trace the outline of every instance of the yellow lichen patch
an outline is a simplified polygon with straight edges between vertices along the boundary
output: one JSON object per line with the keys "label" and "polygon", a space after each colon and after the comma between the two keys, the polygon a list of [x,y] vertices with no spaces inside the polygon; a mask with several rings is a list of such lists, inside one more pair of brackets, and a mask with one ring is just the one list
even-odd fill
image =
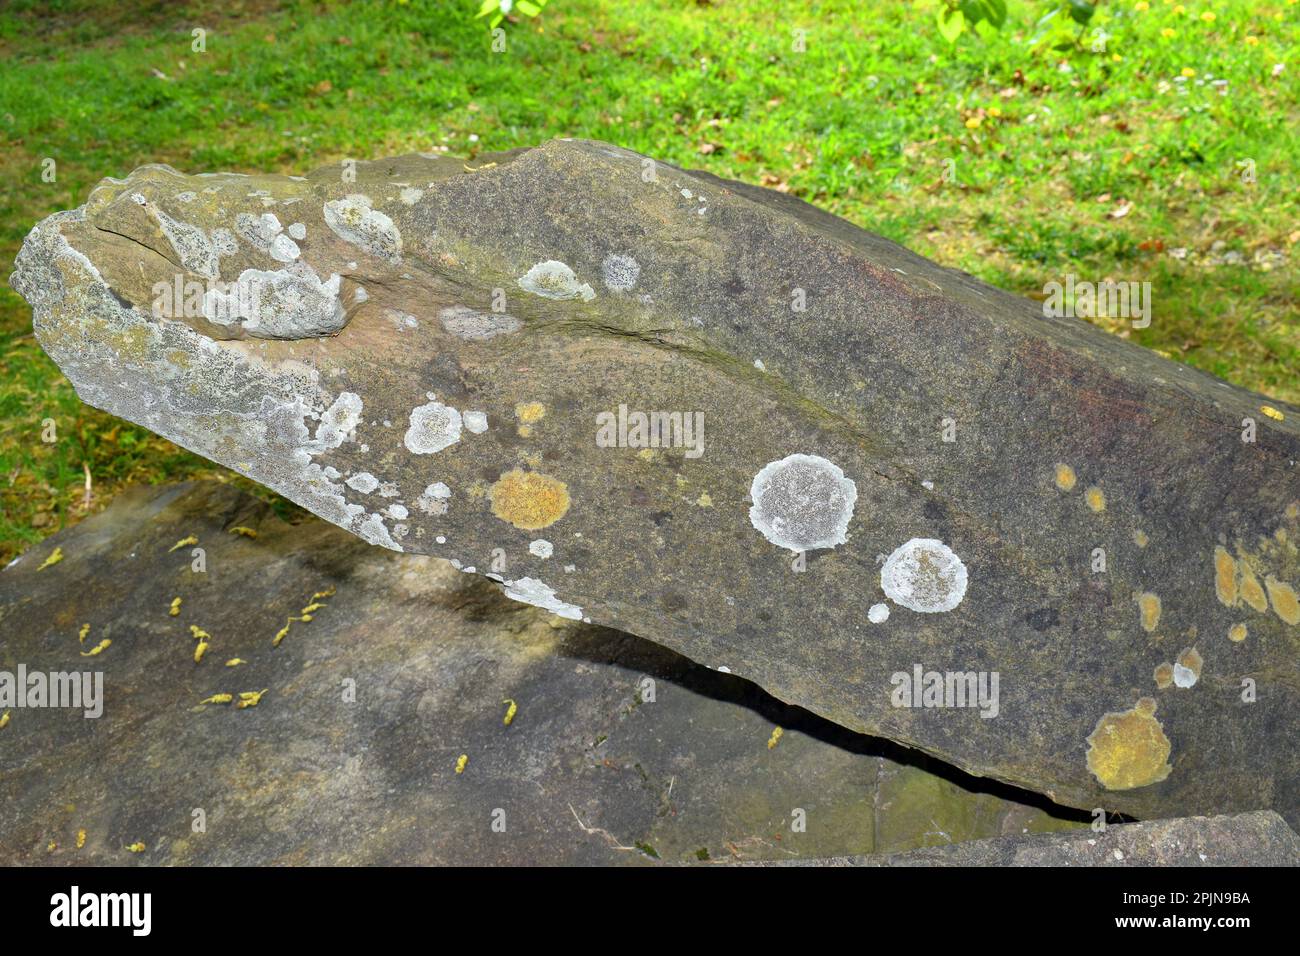
{"label": "yellow lichen patch", "polygon": [[254,529],[243,526],[237,526],[229,529],[229,533],[253,539],[258,538],[258,532]]}
{"label": "yellow lichen patch", "polygon": [[225,667],[233,667],[248,663],[244,659],[236,657],[230,659],[225,662]]}
{"label": "yellow lichen patch", "polygon": [[169,549],[168,553],[174,552],[180,548],[197,544],[199,539],[195,535],[190,535],[179,540]]}
{"label": "yellow lichen patch", "polygon": [[1240,598],[1259,613],[1266,613],[1268,609],[1268,600],[1264,589],[1247,560],[1243,556],[1238,563],[1239,579],[1238,586]]}
{"label": "yellow lichen patch", "polygon": [[1068,492],[1072,490],[1076,485],[1077,477],[1074,469],[1069,465],[1062,463],[1058,463],[1055,467],[1055,484],[1060,490]]}
{"label": "yellow lichen patch", "polygon": [[229,704],[233,699],[233,695],[229,693],[217,693],[201,701],[200,704]]}
{"label": "yellow lichen patch", "polygon": [[61,547],[56,547],[36,570],[40,571],[57,564],[62,561],[64,557]]}
{"label": "yellow lichen patch", "polygon": [[125,847],[127,850],[133,853],[143,853],[147,848],[143,842],[136,842]]}
{"label": "yellow lichen patch", "polygon": [[47,852],[53,852],[57,850],[58,846],[56,841],[51,840],[47,844],[46,848]]}
{"label": "yellow lichen patch", "polygon": [[1245,640],[1248,634],[1248,629],[1245,623],[1238,623],[1231,626],[1227,635],[1231,641],[1239,643]]}
{"label": "yellow lichen patch", "polygon": [[517,433],[520,437],[531,438],[533,434],[533,426],[524,424],[517,427]]}
{"label": "yellow lichen patch", "polygon": [[81,656],[97,656],[110,646],[112,642],[111,639],[105,639],[102,640],[88,652],[81,652]]}
{"label": "yellow lichen patch", "polygon": [[0,729],[4,729],[9,724],[11,717],[10,712],[6,711],[3,715],[0,715]]}
{"label": "yellow lichen patch", "polygon": [[699,507],[704,508],[712,507],[713,502],[711,497],[706,491],[697,498],[696,503]]}
{"label": "yellow lichen patch", "polygon": [[504,716],[503,723],[506,726],[510,726],[517,712],[517,704],[513,699],[508,699],[502,702],[507,705],[507,710]]}
{"label": "yellow lichen patch", "polygon": [[1235,606],[1238,598],[1237,579],[1237,567],[1235,559],[1221,546],[1217,546],[1214,551],[1215,569],[1215,584],[1217,596],[1221,603],[1229,607]]}
{"label": "yellow lichen patch", "polygon": [[208,639],[212,636],[203,629],[195,625],[191,625],[189,628],[193,637],[197,640],[203,640]]}
{"label": "yellow lichen patch", "polygon": [[82,849],[85,845],[87,836],[87,832],[84,828],[78,830],[76,836],[76,849]]}
{"label": "yellow lichen patch", "polygon": [[174,617],[179,615],[182,602],[181,597],[177,597],[172,600],[168,611],[169,615]]}
{"label": "yellow lichen patch", "polygon": [[1285,416],[1283,412],[1272,406],[1264,405],[1259,410],[1268,417],[1275,420],[1280,421],[1284,420]]}
{"label": "yellow lichen patch", "polygon": [[653,461],[657,458],[659,453],[657,449],[651,448],[644,448],[638,451],[636,457],[643,461],[649,462]]}
{"label": "yellow lichen patch", "polygon": [[315,601],[319,599],[331,597],[336,594],[336,587],[333,585],[329,585],[326,589],[314,593],[309,600],[311,601]]}
{"label": "yellow lichen patch", "polygon": [[1153,675],[1154,680],[1158,688],[1165,689],[1169,687],[1173,682],[1173,667],[1168,663],[1162,663],[1155,668]]}
{"label": "yellow lichen patch", "polygon": [[1146,632],[1151,633],[1155,631],[1160,619],[1162,608],[1161,600],[1155,593],[1145,592],[1136,597],[1140,613],[1141,625]]}
{"label": "yellow lichen patch", "polygon": [[278,647],[279,645],[289,632],[291,624],[286,623],[286,625],[279,630],[272,640],[273,647]]}
{"label": "yellow lichen patch", "polygon": [[1106,499],[1103,491],[1098,486],[1091,486],[1085,493],[1085,500],[1089,508],[1096,513],[1100,513],[1104,511],[1106,507]]}
{"label": "yellow lichen patch", "polygon": [[1172,747],[1159,721],[1155,719],[1156,701],[1143,697],[1130,711],[1104,714],[1087,740],[1089,747],[1086,757],[1088,769],[1106,790],[1128,790],[1147,786],[1165,780],[1173,768],[1168,762]]}
{"label": "yellow lichen patch", "polygon": [[517,403],[515,409],[515,414],[519,421],[524,424],[531,424],[539,421],[546,415],[546,407],[541,403],[537,402]]}
{"label": "yellow lichen patch", "polygon": [[782,727],[778,726],[773,729],[773,731],[767,743],[767,747],[769,750],[774,749],[785,732]]}
{"label": "yellow lichen patch", "polygon": [[1140,548],[1144,548],[1148,545],[1149,541],[1148,535],[1140,529],[1135,529],[1133,533],[1133,539],[1136,545]]}
{"label": "yellow lichen patch", "polygon": [[1265,580],[1268,596],[1274,611],[1282,621],[1291,625],[1300,624],[1300,601],[1295,590],[1292,586],[1270,575]]}
{"label": "yellow lichen patch", "polygon": [[257,692],[241,692],[239,695],[239,700],[235,706],[239,709],[243,709],[255,707],[259,704],[262,697],[268,690],[267,688]]}
{"label": "yellow lichen patch", "polygon": [[562,482],[543,474],[513,469],[500,476],[489,491],[493,515],[521,530],[538,530],[549,526],[565,515],[570,504],[567,486]]}
{"label": "yellow lichen patch", "polygon": [[208,642],[201,639],[195,647],[193,658],[196,664],[200,663],[209,646]]}
{"label": "yellow lichen patch", "polygon": [[84,623],[80,629],[78,635],[80,643],[84,644],[86,638],[89,634],[91,627],[90,623]]}
{"label": "yellow lichen patch", "polygon": [[1287,518],[1291,520],[1295,520],[1300,519],[1300,502],[1293,502],[1285,508],[1284,513]]}
{"label": "yellow lichen patch", "polygon": [[469,759],[467,754],[461,754],[458,758],[455,767],[455,774],[462,774],[466,767]]}

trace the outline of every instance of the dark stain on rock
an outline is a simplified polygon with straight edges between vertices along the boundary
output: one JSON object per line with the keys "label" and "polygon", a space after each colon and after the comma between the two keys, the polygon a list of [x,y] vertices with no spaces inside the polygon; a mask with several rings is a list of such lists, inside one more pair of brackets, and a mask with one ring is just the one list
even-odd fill
{"label": "dark stain on rock", "polygon": [[1058,626],[1060,622],[1060,614],[1057,608],[1042,608],[1026,614],[1025,621],[1036,631],[1041,633]]}

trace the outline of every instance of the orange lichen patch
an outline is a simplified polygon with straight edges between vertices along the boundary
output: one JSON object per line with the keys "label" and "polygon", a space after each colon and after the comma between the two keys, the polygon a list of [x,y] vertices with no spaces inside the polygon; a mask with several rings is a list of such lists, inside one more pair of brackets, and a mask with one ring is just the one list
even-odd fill
{"label": "orange lichen patch", "polygon": [[1133,533],[1133,539],[1136,545],[1140,548],[1144,548],[1148,545],[1149,541],[1148,535],[1140,529],[1135,529]]}
{"label": "orange lichen patch", "polygon": [[1235,606],[1238,598],[1237,579],[1237,565],[1235,559],[1221,546],[1217,546],[1214,551],[1215,567],[1215,584],[1217,596],[1221,603],[1229,607]]}
{"label": "orange lichen patch", "polygon": [[1068,492],[1072,490],[1075,486],[1077,478],[1074,470],[1071,466],[1062,463],[1058,463],[1055,468],[1055,484],[1060,490]]}
{"label": "orange lichen patch", "polygon": [[1163,689],[1168,688],[1173,682],[1173,666],[1167,663],[1162,663],[1155,668],[1153,676],[1156,684],[1158,688]]}
{"label": "orange lichen patch", "polygon": [[1240,643],[1246,639],[1248,632],[1247,626],[1243,623],[1238,623],[1231,626],[1227,635],[1231,641]]}
{"label": "orange lichen patch", "polygon": [[1265,614],[1268,610],[1268,600],[1264,589],[1246,559],[1242,557],[1238,563],[1239,577],[1239,591],[1241,599],[1258,612]]}
{"label": "orange lichen patch", "polygon": [[489,491],[493,515],[522,530],[537,530],[547,527],[565,515],[571,503],[566,484],[548,476],[534,472],[526,472],[516,468],[501,475]]}
{"label": "orange lichen patch", "polygon": [[1104,511],[1106,507],[1106,499],[1102,490],[1096,486],[1091,486],[1085,493],[1085,499],[1089,508],[1096,513],[1100,513]]}
{"label": "orange lichen patch", "polygon": [[1184,649],[1180,654],[1176,662],[1177,667],[1173,670],[1176,684],[1180,675],[1178,668],[1182,668],[1190,673],[1191,683],[1195,683],[1199,679],[1203,665],[1203,659],[1197,650],[1193,647]]}
{"label": "orange lichen patch", "polygon": [[1139,606],[1141,625],[1146,632],[1152,633],[1158,625],[1161,614],[1162,606],[1161,599],[1153,593],[1145,592],[1137,596],[1137,602]]}
{"label": "orange lichen patch", "polygon": [[1285,623],[1292,625],[1300,624],[1300,601],[1294,588],[1269,574],[1265,580],[1268,595],[1274,611]]}
{"label": "orange lichen patch", "polygon": [[1172,747],[1160,723],[1155,719],[1156,701],[1144,696],[1130,711],[1104,714],[1087,740],[1089,747],[1086,758],[1088,769],[1106,790],[1129,790],[1157,783],[1167,778],[1172,769],[1168,761]]}

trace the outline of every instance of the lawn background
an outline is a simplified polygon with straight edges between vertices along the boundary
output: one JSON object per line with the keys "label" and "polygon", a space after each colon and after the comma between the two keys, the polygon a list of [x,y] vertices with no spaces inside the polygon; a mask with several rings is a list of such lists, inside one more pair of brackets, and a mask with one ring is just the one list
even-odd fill
{"label": "lawn background", "polygon": [[[505,24],[507,50],[495,53],[475,0],[361,2],[17,0],[0,12],[0,260],[9,267],[29,227],[51,212],[81,204],[97,180],[155,161],[189,171],[299,172],[344,159],[438,150],[467,157],[568,135],[606,140],[679,164],[790,192],[930,257],[1012,291],[1038,298],[1053,279],[1151,281],[1154,306],[1151,327],[1135,332],[1119,317],[1096,323],[1166,355],[1287,401],[1300,402],[1300,323],[1294,258],[1300,241],[1295,179],[1300,83],[1296,0],[1103,3],[1075,48],[1034,45],[1035,22],[1053,3],[1012,1],[1003,30],[948,43],[937,32],[933,4],[908,2],[796,3],[743,0],[553,0],[540,18]],[[206,475],[248,482],[131,424],[85,406],[33,339],[29,307],[6,285],[0,289],[0,563],[78,517],[103,507],[120,485]],[[204,53],[192,50],[194,28],[206,30]],[[52,420],[58,441],[41,440]]]}

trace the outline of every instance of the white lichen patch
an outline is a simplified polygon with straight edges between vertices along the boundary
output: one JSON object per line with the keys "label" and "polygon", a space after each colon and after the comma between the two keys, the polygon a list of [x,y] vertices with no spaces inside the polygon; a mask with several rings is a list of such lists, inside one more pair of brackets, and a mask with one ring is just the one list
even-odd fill
{"label": "white lichen patch", "polygon": [[277,339],[298,339],[335,334],[346,324],[346,312],[339,297],[341,278],[335,273],[325,282],[304,266],[296,266],[291,269],[272,271],[249,269],[242,272],[230,290],[210,289],[204,294],[203,309],[205,317],[216,324],[229,325],[236,323],[254,337]]}
{"label": "white lichen patch", "polygon": [[370,494],[378,487],[379,483],[377,478],[373,475],[367,472],[361,472],[349,477],[345,482],[346,485],[354,490],[364,494]]}
{"label": "white lichen patch", "polygon": [[411,206],[417,203],[424,196],[424,190],[411,187],[405,187],[400,190],[399,197],[401,202],[406,205]]}
{"label": "white lichen patch", "polygon": [[552,557],[553,552],[553,544],[545,539],[536,539],[531,542],[529,546],[529,552],[533,555],[544,559]]}
{"label": "white lichen patch", "polygon": [[602,267],[603,280],[606,287],[614,291],[624,292],[629,291],[636,285],[640,274],[641,268],[638,262],[630,256],[615,254],[610,254],[603,260]]}
{"label": "white lichen patch", "polygon": [[457,410],[436,401],[431,401],[412,410],[409,417],[409,426],[403,439],[407,449],[416,454],[429,454],[437,452],[459,441],[462,428],[462,418]]}
{"label": "white lichen patch", "polygon": [[350,392],[342,392],[322,414],[311,451],[314,454],[321,450],[338,448],[344,441],[354,437],[355,430],[362,420],[363,403],[359,396]]}
{"label": "white lichen patch", "polygon": [[764,466],[753,479],[749,493],[753,502],[749,512],[751,523],[770,543],[796,552],[834,547],[846,541],[848,524],[853,515],[857,494],[855,483],[835,464],[821,457],[802,454],[795,454]]}
{"label": "white lichen patch", "polygon": [[290,225],[287,229],[288,234],[293,240],[301,241],[306,238],[306,228],[303,223],[299,222]]}
{"label": "white lichen patch", "polygon": [[400,232],[390,217],[381,211],[373,209],[370,198],[361,194],[354,194],[342,199],[325,202],[323,209],[323,215],[327,226],[342,239],[376,257],[392,263],[401,262],[402,242]]}
{"label": "white lichen patch", "polygon": [[420,326],[417,317],[410,313],[385,307],[383,314],[399,331],[416,329]]}
{"label": "white lichen patch", "polygon": [[540,580],[529,577],[525,577],[517,580],[505,582],[505,595],[511,599],[539,607],[570,620],[582,620],[582,608],[559,600],[552,588]]}
{"label": "white lichen patch", "polygon": [[966,566],[951,549],[939,540],[914,538],[897,548],[884,563],[880,576],[881,585],[887,597],[902,606],[919,613],[933,613],[951,611],[961,602],[967,589],[968,577]]}
{"label": "white lichen patch", "polygon": [[522,328],[522,324],[516,317],[503,313],[482,312],[465,306],[457,305],[440,310],[439,319],[444,329],[449,333],[463,339],[475,341],[487,340],[499,335],[515,332]]}
{"label": "white lichen patch", "polygon": [[486,414],[482,411],[470,410],[463,413],[463,419],[464,427],[473,434],[480,434],[486,432],[488,428],[488,422]]}
{"label": "white lichen patch", "polygon": [[526,274],[517,280],[518,285],[526,291],[545,298],[560,300],[569,300],[579,298],[585,301],[595,298],[595,293],[589,284],[579,282],[575,272],[566,264],[556,260],[546,260],[531,267]]}
{"label": "white lichen patch", "polygon": [[871,623],[876,624],[884,623],[890,615],[890,610],[888,605],[882,602],[872,605],[868,612],[868,619]]}
{"label": "white lichen patch", "polygon": [[1186,689],[1193,687],[1197,682],[1200,676],[1191,668],[1187,667],[1180,663],[1175,663],[1172,668],[1173,676],[1173,682],[1177,687]]}
{"label": "white lichen patch", "polygon": [[437,482],[427,486],[421,495],[416,501],[416,508],[427,514],[445,514],[448,509],[448,501],[452,493],[450,489],[445,483]]}

